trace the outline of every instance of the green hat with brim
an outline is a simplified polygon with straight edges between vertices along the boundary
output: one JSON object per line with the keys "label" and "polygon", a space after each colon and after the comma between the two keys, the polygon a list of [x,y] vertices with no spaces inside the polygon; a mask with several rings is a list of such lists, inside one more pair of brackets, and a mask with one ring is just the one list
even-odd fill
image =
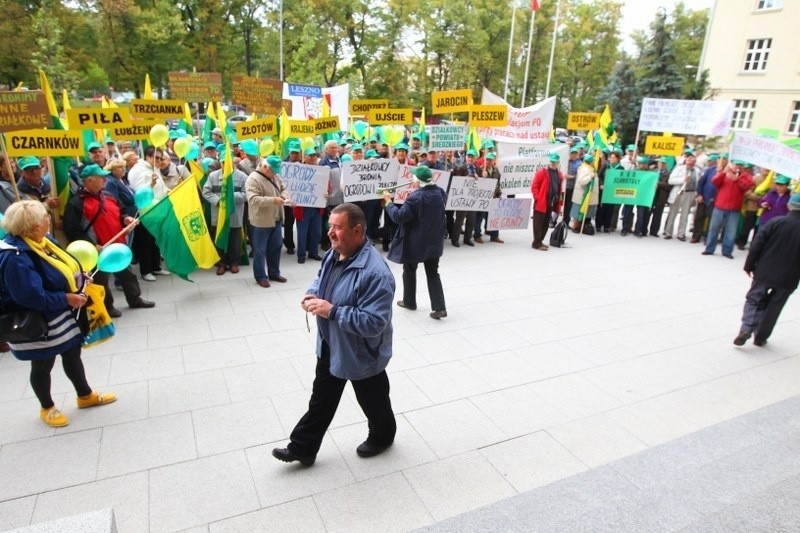
{"label": "green hat with brim", "polygon": [[585,163],[590,163],[594,162],[594,157],[592,154],[588,153],[584,156],[583,161]]}
{"label": "green hat with brim", "polygon": [[648,164],[649,162],[649,158],[646,156],[638,156],[637,159],[637,163],[642,164]]}
{"label": "green hat with brim", "polygon": [[38,157],[31,156],[26,156],[19,158],[17,164],[19,169],[22,170],[33,167],[41,167],[41,163]]}
{"label": "green hat with brim", "polygon": [[414,167],[411,171],[415,176],[418,180],[423,182],[428,183],[432,180],[432,173],[429,167],[425,166]]}
{"label": "green hat with brim", "polygon": [[472,149],[471,149],[467,151],[466,155],[469,156],[477,157],[478,153],[476,150]]}
{"label": "green hat with brim", "polygon": [[112,173],[105,170],[96,164],[86,165],[81,171],[80,176],[83,180],[93,177],[103,177],[107,176]]}
{"label": "green hat with brim", "polygon": [[684,156],[695,156],[695,152],[691,149],[686,149],[684,152]]}
{"label": "green hat with brim", "polygon": [[291,154],[291,152],[295,152],[299,153],[302,151],[300,143],[294,143],[294,142],[288,144],[288,150]]}
{"label": "green hat with brim", "polygon": [[607,147],[605,147],[601,149],[601,152],[607,155],[610,155],[611,151],[612,150]]}
{"label": "green hat with brim", "polygon": [[497,157],[496,156],[494,153],[490,152],[491,153],[487,153],[485,157],[489,160],[493,160]]}
{"label": "green hat with brim", "polygon": [[356,143],[351,146],[351,151],[363,151],[363,146],[360,144]]}
{"label": "green hat with brim", "polygon": [[375,159],[379,158],[379,155],[377,151],[373,149],[369,149],[365,154],[365,158],[368,159]]}
{"label": "green hat with brim", "polygon": [[249,156],[257,157],[259,155],[258,144],[254,139],[246,139],[241,142],[240,146],[242,150]]}
{"label": "green hat with brim", "polygon": [[96,142],[91,142],[87,147],[87,152],[90,152],[95,149],[102,149],[103,147],[100,143]]}
{"label": "green hat with brim", "polygon": [[708,160],[709,162],[713,162],[718,160],[720,156],[717,154],[713,153],[708,155]]}
{"label": "green hat with brim", "polygon": [[406,152],[410,151],[409,150],[409,146],[407,144],[403,143],[398,143],[394,148],[395,151],[402,150]]}
{"label": "green hat with brim", "polygon": [[271,155],[265,159],[269,167],[275,174],[280,174],[281,170],[282,160],[279,156]]}
{"label": "green hat with brim", "polygon": [[339,146],[346,146],[347,144],[347,139],[343,138],[344,139],[340,139],[338,143]]}
{"label": "green hat with brim", "polygon": [[548,158],[550,162],[560,162],[560,158],[559,154],[555,153],[556,152],[552,152],[549,154],[549,158]]}
{"label": "green hat with brim", "polygon": [[719,158],[724,159],[729,159],[729,154],[728,152],[724,152],[719,155]]}
{"label": "green hat with brim", "polygon": [[315,148],[312,147],[305,150],[304,153],[305,156],[312,156],[312,155],[316,156],[317,154],[317,152]]}
{"label": "green hat with brim", "polygon": [[207,141],[203,146],[203,150],[212,149],[216,150],[217,148],[217,144],[212,141]]}
{"label": "green hat with brim", "polygon": [[574,147],[570,148],[570,153],[576,153],[576,155],[579,151],[579,148],[576,146],[572,146]]}
{"label": "green hat with brim", "polygon": [[635,151],[636,147],[634,144],[630,144],[626,146],[626,151]]}
{"label": "green hat with brim", "polygon": [[791,178],[787,176],[783,175],[778,175],[775,180],[775,184],[778,185],[789,185],[791,182]]}
{"label": "green hat with brim", "polygon": [[178,134],[177,130],[170,130],[169,133],[169,139],[174,140],[180,138],[179,133]]}

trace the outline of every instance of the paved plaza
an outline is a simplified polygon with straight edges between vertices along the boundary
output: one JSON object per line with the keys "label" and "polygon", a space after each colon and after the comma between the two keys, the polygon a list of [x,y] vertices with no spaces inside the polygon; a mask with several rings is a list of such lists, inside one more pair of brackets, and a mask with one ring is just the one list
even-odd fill
{"label": "paved plaza", "polygon": [[[88,378],[94,388],[119,394],[117,403],[78,412],[71,387],[58,366],[53,371],[54,398],[72,423],[54,430],[38,420],[38,404],[28,384],[28,366],[7,354],[0,356],[0,531],[103,508],[113,507],[120,532],[325,531],[502,531],[737,530],[757,531],[798,530],[797,506],[778,505],[800,495],[800,296],[790,300],[767,347],[733,347],[749,279],[742,270],[744,251],[733,259],[700,256],[701,245],[615,234],[580,237],[570,233],[566,249],[531,250],[529,231],[503,231],[504,243],[455,248],[446,242],[441,269],[449,317],[432,321],[421,270],[417,312],[394,307],[395,345],[389,372],[398,427],[396,444],[381,456],[361,460],[354,451],[366,436],[365,421],[349,386],[314,467],[282,464],[271,457],[271,448],[282,445],[307,404],[314,373],[314,320],[309,333],[299,299],[315,275],[318,262],[297,263],[295,256],[282,255],[282,273],[290,281],[264,289],[256,286],[249,266],[236,275],[197,272],[191,284],[173,276],[142,283],[145,298],[158,302],[154,310],[128,310],[121,292],[115,291],[123,314],[113,341],[83,352]],[[400,292],[401,268],[392,264]]]}

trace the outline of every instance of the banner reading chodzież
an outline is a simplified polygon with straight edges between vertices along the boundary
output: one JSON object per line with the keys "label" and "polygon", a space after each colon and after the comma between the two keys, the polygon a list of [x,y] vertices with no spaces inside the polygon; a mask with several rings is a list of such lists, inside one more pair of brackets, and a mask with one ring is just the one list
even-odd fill
{"label": "banner reading chodzie\u017c", "polygon": [[602,203],[609,204],[634,205],[648,207],[652,206],[659,175],[658,172],[652,171],[610,169],[606,171],[602,196]]}

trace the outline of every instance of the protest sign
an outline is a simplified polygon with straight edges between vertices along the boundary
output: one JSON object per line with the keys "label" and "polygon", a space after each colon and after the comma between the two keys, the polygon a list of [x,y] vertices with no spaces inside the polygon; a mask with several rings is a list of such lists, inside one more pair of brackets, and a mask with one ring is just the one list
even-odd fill
{"label": "protest sign", "polygon": [[[234,103],[246,106],[250,112],[257,112],[275,115],[281,112],[282,107],[284,103],[282,98],[283,82],[279,80],[266,79],[241,75],[232,77],[232,99]],[[291,106],[286,110],[291,112]]]}
{"label": "protest sign", "polygon": [[[397,204],[401,204],[405,203],[407,197],[415,190],[419,188],[419,182],[414,180],[414,176],[411,171],[415,168],[407,165],[400,165],[398,175],[397,182],[397,186],[409,184],[406,186],[395,190],[393,194],[393,203]],[[447,191],[451,177],[451,173],[447,171],[431,169],[432,175],[432,182],[445,191]]]}
{"label": "protest sign", "polygon": [[223,97],[221,74],[212,72],[168,72],[168,80],[170,88],[170,94],[172,98],[188,102],[198,102],[221,101]]}
{"label": "protest sign", "polygon": [[111,131],[112,138],[116,140],[138,140],[149,139],[149,135],[152,127],[158,124],[162,124],[164,123],[156,120],[133,120],[129,126],[114,127]]}
{"label": "protest sign", "polygon": [[451,184],[446,206],[446,210],[473,211],[488,211],[490,206],[490,202],[494,195],[494,191],[497,184],[496,180],[489,178],[474,178],[467,176],[451,176]]}
{"label": "protest sign", "polygon": [[276,117],[269,117],[266,118],[241,122],[236,123],[236,138],[240,140],[247,139],[259,138],[267,136],[271,136],[277,133]]}
{"label": "protest sign", "polygon": [[548,166],[550,153],[555,152],[560,156],[559,169],[566,174],[568,167],[568,155],[569,147],[565,144],[554,144],[532,145],[513,143],[498,143],[498,151],[497,166],[501,175],[500,182],[501,189],[504,195],[530,193],[534,175],[540,169]]}
{"label": "protest sign", "polygon": [[792,177],[800,176],[800,151],[776,140],[764,137],[760,137],[744,132],[737,132],[730,148],[730,160],[740,160]]}
{"label": "protest sign", "polygon": [[371,109],[369,112],[369,121],[371,125],[404,125],[413,123],[413,110],[409,108],[405,109]]}
{"label": "protest sign", "polygon": [[315,136],[315,122],[312,120],[288,120],[289,132],[289,137],[300,137]]}
{"label": "protest sign", "polygon": [[[552,124],[556,101],[555,97],[551,97],[543,101],[525,108],[508,107],[509,118],[508,125],[504,127],[483,127],[477,129],[481,139],[491,139],[497,141],[527,144],[540,144],[548,141]],[[482,104],[489,104],[508,105],[504,99],[483,87]]]}
{"label": "protest sign", "polygon": [[295,163],[283,163],[281,167],[281,178],[288,193],[291,201],[294,205],[306,207],[316,207],[321,208],[326,206],[326,197],[330,175],[330,168],[325,166],[318,166]]}
{"label": "protest sign", "polygon": [[487,231],[513,229],[527,229],[531,215],[531,211],[533,202],[533,198],[493,198],[490,203],[487,222]]}
{"label": "protest sign", "polygon": [[88,130],[100,128],[106,128],[132,126],[129,108],[72,108],[67,111],[67,118],[71,129]]}
{"label": "protest sign", "polygon": [[42,91],[0,91],[0,132],[5,132],[23,129],[45,128],[51,126],[51,119],[46,99]]}
{"label": "protest sign", "polygon": [[571,112],[568,114],[567,129],[579,131],[586,131],[600,128],[600,113],[580,112]]}
{"label": "protest sign", "polygon": [[472,89],[458,89],[460,90],[440,91],[435,91],[431,94],[432,108],[432,114],[442,114],[449,113],[468,112],[469,108],[472,103]]}
{"label": "protest sign", "polygon": [[46,130],[38,129],[8,132],[6,136],[6,146],[8,154],[13,157],[32,156],[42,157],[69,156],[84,156],[84,149],[81,131]]}
{"label": "protest sign", "polygon": [[608,169],[605,175],[604,186],[602,192],[602,203],[609,204],[634,205],[648,207],[652,206],[659,175],[657,171],[649,171],[614,169]]}
{"label": "protest sign", "polygon": [[429,136],[429,148],[438,151],[459,150],[463,148],[465,143],[465,137],[467,133],[467,125],[431,125],[426,127],[426,131]]}
{"label": "protest sign", "polygon": [[337,132],[341,130],[338,116],[331,116],[314,119],[313,122],[314,122],[315,134],[332,133]]}
{"label": "protest sign", "polygon": [[377,189],[385,189],[396,185],[399,171],[399,162],[395,159],[374,159],[343,162],[341,166],[341,185],[345,202],[379,199],[381,196],[377,193]]}
{"label": "protest sign", "polygon": [[678,156],[682,154],[685,142],[683,137],[647,135],[644,152],[647,155],[667,155]]}
{"label": "protest sign", "polygon": [[508,111],[508,106],[504,105],[471,105],[469,113],[469,122],[471,126],[480,127],[485,127],[496,126],[503,127],[508,125],[509,118]]}
{"label": "protest sign", "polygon": [[139,118],[163,119],[172,118],[179,118],[184,116],[184,101],[178,100],[157,100],[133,99],[130,105],[130,112],[132,116]]}
{"label": "protest sign", "polygon": [[644,98],[642,104],[638,127],[639,131],[681,133],[686,134],[713,136],[726,135],[730,128],[734,107],[733,101],[710,101]]}
{"label": "protest sign", "polygon": [[302,97],[321,98],[322,96],[322,88],[319,86],[314,86],[288,83],[288,92],[290,96]]}
{"label": "protest sign", "polygon": [[349,110],[351,115],[358,116],[368,116],[370,111],[374,109],[388,109],[389,105],[388,99],[364,99],[360,100],[354,100],[350,101]]}

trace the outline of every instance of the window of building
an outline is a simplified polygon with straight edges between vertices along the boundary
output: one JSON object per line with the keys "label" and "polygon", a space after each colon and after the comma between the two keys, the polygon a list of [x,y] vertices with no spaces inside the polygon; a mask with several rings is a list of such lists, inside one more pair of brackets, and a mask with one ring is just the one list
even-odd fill
{"label": "window of building", "polygon": [[756,39],[747,41],[747,50],[744,65],[744,71],[748,72],[761,71],[766,70],[766,66],[769,55],[772,39],[768,38],[769,39]]}
{"label": "window of building", "polygon": [[756,100],[734,100],[735,105],[731,125],[732,128],[737,129],[743,129],[745,130],[750,129],[755,111]]}
{"label": "window of building", "polygon": [[782,7],[782,0],[757,0],[756,10],[778,9]]}
{"label": "window of building", "polygon": [[790,120],[789,124],[788,133],[791,134],[800,136],[800,101],[794,101],[793,104],[793,108],[790,116]]}

